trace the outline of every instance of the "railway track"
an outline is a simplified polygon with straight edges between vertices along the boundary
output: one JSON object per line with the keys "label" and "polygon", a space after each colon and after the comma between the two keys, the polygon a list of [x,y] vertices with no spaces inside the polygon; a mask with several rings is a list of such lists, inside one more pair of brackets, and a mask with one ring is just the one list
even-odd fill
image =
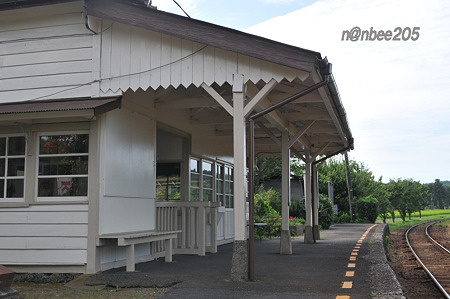
{"label": "railway track", "polygon": [[450,250],[436,241],[431,237],[428,231],[430,226],[436,223],[434,220],[431,224],[430,222],[418,224],[410,228],[406,233],[406,240],[419,265],[433,281],[444,297],[450,299]]}

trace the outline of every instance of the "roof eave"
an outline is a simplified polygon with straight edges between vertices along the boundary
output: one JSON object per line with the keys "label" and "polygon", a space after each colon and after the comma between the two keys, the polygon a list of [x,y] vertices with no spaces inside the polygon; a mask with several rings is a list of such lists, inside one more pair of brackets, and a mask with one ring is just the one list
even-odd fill
{"label": "roof eave", "polygon": [[260,59],[308,72],[312,71],[317,61],[321,59],[320,53],[285,44],[258,36],[221,26],[145,7],[144,5],[139,5],[130,0],[86,0],[86,8],[87,14],[93,16],[139,27],[165,34],[188,40],[235,52]]}

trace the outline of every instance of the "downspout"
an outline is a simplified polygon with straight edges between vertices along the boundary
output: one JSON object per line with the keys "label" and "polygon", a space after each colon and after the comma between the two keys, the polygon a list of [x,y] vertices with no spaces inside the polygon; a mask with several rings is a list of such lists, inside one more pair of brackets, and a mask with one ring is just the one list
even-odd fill
{"label": "downspout", "polygon": [[249,135],[250,139],[250,148],[249,153],[250,157],[249,166],[249,174],[250,178],[249,183],[249,280],[253,281],[255,279],[254,274],[254,161],[255,157],[254,124],[255,119],[263,116],[279,108],[324,86],[328,84],[331,73],[331,64],[326,62],[326,64],[320,69],[324,79],[316,84],[273,105],[248,117],[250,129]]}

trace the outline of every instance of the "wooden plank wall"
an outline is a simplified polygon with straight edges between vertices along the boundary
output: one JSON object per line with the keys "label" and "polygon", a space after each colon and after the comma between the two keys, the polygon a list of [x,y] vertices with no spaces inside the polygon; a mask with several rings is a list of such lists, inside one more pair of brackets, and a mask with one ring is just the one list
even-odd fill
{"label": "wooden plank wall", "polygon": [[256,83],[261,80],[267,82],[274,78],[279,82],[284,78],[290,81],[297,77],[303,80],[308,77],[308,73],[232,52],[178,38],[123,24],[109,22],[104,20],[102,25],[101,62],[101,90],[105,93],[111,91],[115,93],[119,90],[125,91],[130,88],[135,91],[139,88],[145,90],[150,87],[156,90],[160,85],[164,88],[171,86],[176,88],[181,85],[187,87],[192,84],[198,87],[204,82],[209,85],[215,82],[220,85],[226,82],[233,84],[233,74],[238,73],[244,74],[245,80]]}
{"label": "wooden plank wall", "polygon": [[58,205],[54,205],[34,205],[29,207],[19,208],[0,208],[0,264],[9,265],[86,265],[87,256],[88,214],[88,204]]}
{"label": "wooden plank wall", "polygon": [[[69,2],[69,3],[0,12],[0,103],[7,102],[32,100],[36,99],[89,96],[91,95],[91,88],[90,84],[79,86],[92,81],[92,56],[93,34],[86,29],[84,22],[82,2]],[[55,94],[63,90],[67,91]]]}

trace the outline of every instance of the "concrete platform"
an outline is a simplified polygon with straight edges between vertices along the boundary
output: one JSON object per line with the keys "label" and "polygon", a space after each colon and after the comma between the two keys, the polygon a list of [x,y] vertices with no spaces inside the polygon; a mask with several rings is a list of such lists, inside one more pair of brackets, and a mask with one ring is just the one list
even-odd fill
{"label": "concrete platform", "polygon": [[321,239],[315,244],[304,244],[302,236],[292,240],[292,255],[280,255],[280,239],[255,241],[255,270],[256,282],[230,282],[232,244],[220,246],[217,254],[208,254],[204,257],[181,255],[174,256],[173,263],[165,263],[163,259],[136,265],[136,272],[127,273],[124,268],[108,271],[90,277],[86,283],[90,285],[103,284],[124,287],[172,287],[162,298],[277,298],[403,298],[401,288],[386,260],[383,243],[386,225],[345,224],[332,226],[329,230],[321,231]]}

